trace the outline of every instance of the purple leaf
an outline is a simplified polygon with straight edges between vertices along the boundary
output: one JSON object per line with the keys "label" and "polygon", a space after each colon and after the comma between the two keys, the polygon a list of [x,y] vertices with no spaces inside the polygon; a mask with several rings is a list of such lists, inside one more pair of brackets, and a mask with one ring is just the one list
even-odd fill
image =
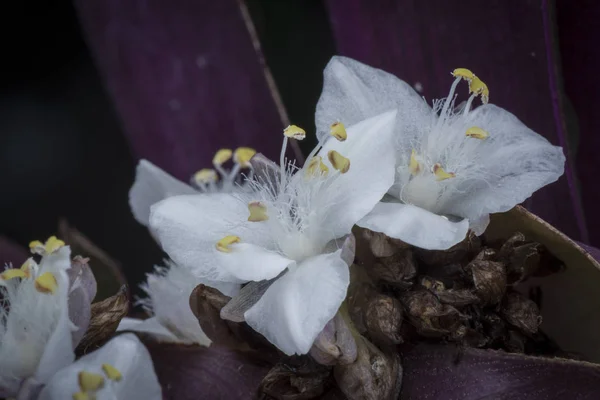
{"label": "purple leaf", "polygon": [[540,190],[525,204],[528,208],[573,238],[587,241],[587,230],[579,200],[571,150],[568,146],[565,129],[564,111],[559,96],[555,49],[551,42],[554,27],[550,22],[548,0],[493,0],[487,1],[465,0],[411,1],[327,0],[333,33],[339,53],[392,73],[420,90],[429,99],[446,97],[452,80],[449,72],[458,67],[469,68],[484,80],[490,89],[491,102],[512,112],[529,127],[544,136],[553,144],[562,146],[568,159],[565,174],[559,181]]}
{"label": "purple leaf", "polygon": [[287,117],[265,64],[244,3],[236,0],[159,1],[77,0],[76,6],[91,49],[124,124],[125,132],[138,158],[146,158],[180,179],[185,180],[199,169],[210,166],[214,152],[223,147],[251,146],[271,158],[278,157],[281,142],[274,139],[287,123]]}
{"label": "purple leaf", "polygon": [[600,399],[600,365],[563,359],[540,358],[515,354],[510,354],[499,351],[457,347],[452,345],[421,345],[411,348],[407,346],[402,347],[404,372],[401,399],[420,399],[439,400],[456,399],[467,400],[494,399],[545,400],[582,399]]}
{"label": "purple leaf", "polygon": [[163,388],[163,398],[167,400],[211,400],[215,399],[244,400],[253,398],[262,379],[269,371],[271,366],[258,361],[243,353],[233,351],[223,347],[214,347],[208,348],[197,346],[190,346],[150,342],[145,342],[152,357],[156,373]]}

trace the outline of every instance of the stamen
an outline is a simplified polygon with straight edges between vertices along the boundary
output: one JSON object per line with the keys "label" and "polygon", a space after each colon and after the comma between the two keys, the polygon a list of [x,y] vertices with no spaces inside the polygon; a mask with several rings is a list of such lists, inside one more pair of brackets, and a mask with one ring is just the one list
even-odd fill
{"label": "stamen", "polygon": [[252,157],[256,154],[256,150],[248,147],[240,147],[235,150],[233,155],[233,159],[235,163],[239,164],[241,167],[246,168],[251,167],[249,162]]}
{"label": "stamen", "polygon": [[414,149],[413,149],[411,153],[409,167],[410,171],[413,176],[418,174],[421,170],[421,167],[419,162],[417,161],[416,157],[416,153]]}
{"label": "stamen", "polygon": [[56,236],[52,236],[46,241],[45,246],[45,253],[47,254],[51,254],[53,253],[62,247],[65,246],[65,242],[59,239],[58,240]]}
{"label": "stamen", "polygon": [[213,158],[213,164],[216,165],[221,165],[228,161],[230,158],[231,160],[232,154],[233,154],[231,149],[219,149],[215,154]]}
{"label": "stamen", "polygon": [[439,163],[435,163],[433,167],[433,172],[435,175],[437,179],[437,181],[440,181],[456,177],[454,173],[449,173],[444,170]]}
{"label": "stamen", "polygon": [[248,209],[250,214],[247,221],[254,222],[259,222],[264,221],[269,219],[269,216],[267,214],[267,208],[265,204],[259,201],[253,201],[248,204]]}
{"label": "stamen", "polygon": [[285,128],[283,132],[284,136],[298,140],[302,140],[306,137],[306,133],[305,130],[295,125],[291,125],[286,128]]}
{"label": "stamen", "polygon": [[34,254],[44,255],[45,249],[44,244],[40,241],[36,240],[29,243],[29,245],[30,251]]}
{"label": "stamen", "polygon": [[489,138],[489,133],[486,131],[478,127],[474,126],[466,130],[465,136],[469,137],[482,140],[487,138],[488,136]]}
{"label": "stamen", "polygon": [[228,246],[235,243],[239,243],[241,240],[238,236],[230,235],[229,235],[218,241],[216,245],[216,249],[221,252],[229,253],[232,251],[231,250]]}
{"label": "stamen", "polygon": [[35,287],[38,292],[48,294],[54,294],[56,291],[58,286],[57,281],[54,275],[50,272],[45,272],[35,279]]}
{"label": "stamen", "polygon": [[451,86],[449,94],[445,100],[436,125],[435,129],[439,129],[443,124],[446,119],[448,111],[453,100],[455,90],[458,84],[463,78],[462,76],[457,76]]}
{"label": "stamen", "polygon": [[93,395],[90,396],[88,393],[84,392],[77,392],[72,395],[73,400],[92,400],[96,397]]}
{"label": "stamen", "polygon": [[219,179],[218,175],[216,171],[212,169],[205,168],[200,170],[193,175],[194,182],[200,186],[212,183],[216,183]]}
{"label": "stamen", "polygon": [[78,375],[78,380],[80,388],[84,392],[94,392],[98,390],[103,387],[104,383],[104,377],[101,375],[85,371],[81,371]]}
{"label": "stamen", "polygon": [[330,132],[331,135],[339,141],[345,141],[347,138],[347,132],[346,132],[344,124],[340,122],[335,122],[335,123],[331,125]]}
{"label": "stamen", "polygon": [[481,96],[482,103],[487,104],[489,100],[489,90],[486,84],[477,77],[473,77],[475,78],[469,83],[469,87],[470,93]]}
{"label": "stamen", "polygon": [[23,270],[19,269],[7,269],[0,273],[0,280],[6,281],[9,280],[17,278],[27,278],[27,275]]}
{"label": "stamen", "polygon": [[106,376],[110,379],[114,381],[119,381],[122,379],[122,375],[120,371],[115,367],[109,364],[102,364],[102,369]]}
{"label": "stamen", "polygon": [[457,78],[461,78],[469,82],[473,79],[475,78],[475,74],[471,71],[469,69],[463,68],[457,68],[450,74],[453,76]]}
{"label": "stamen", "polygon": [[306,176],[314,176],[319,174],[324,176],[328,176],[329,169],[323,162],[321,156],[313,156],[309,161],[306,167]]}
{"label": "stamen", "polygon": [[349,170],[350,166],[350,160],[334,150],[330,150],[328,153],[328,158],[333,167],[341,173],[345,173]]}

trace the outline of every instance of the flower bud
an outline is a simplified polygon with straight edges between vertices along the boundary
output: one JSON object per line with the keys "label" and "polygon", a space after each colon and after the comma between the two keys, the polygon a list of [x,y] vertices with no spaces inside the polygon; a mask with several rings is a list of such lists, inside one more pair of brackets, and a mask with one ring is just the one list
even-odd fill
{"label": "flower bud", "polygon": [[393,256],[379,258],[376,263],[366,270],[374,281],[384,284],[395,286],[399,288],[405,289],[411,286],[416,274],[416,263],[412,251],[408,249],[397,251]]}
{"label": "flower bud", "polygon": [[411,323],[416,329],[418,333],[424,336],[439,337],[453,333],[461,324],[461,316],[456,308],[441,303],[433,293],[425,289],[417,289],[403,294],[401,301]]}
{"label": "flower bud", "polygon": [[263,379],[258,390],[260,399],[266,398],[271,399],[305,400],[319,398],[329,386],[331,372],[330,368],[320,365],[307,357],[296,357],[291,359],[285,364],[278,364],[273,367]]}
{"label": "flower bud", "polygon": [[479,256],[465,267],[465,271],[469,274],[475,288],[475,292],[484,305],[493,305],[500,302],[505,292],[507,283],[506,270],[503,263],[487,260],[487,254],[482,251]]}
{"label": "flower bud", "polygon": [[399,358],[395,353],[391,354],[385,354],[375,346],[367,340],[363,338],[357,339],[358,355],[354,363],[346,365],[338,365],[334,367],[334,376],[339,387],[348,400],[370,400],[393,399],[398,398],[400,390],[402,377],[402,369]]}
{"label": "flower bud", "polygon": [[381,294],[375,297],[368,303],[365,315],[365,321],[368,333],[374,342],[389,345],[402,343],[402,338],[400,334],[400,329],[402,322],[403,316],[401,303],[396,299],[392,297]]}
{"label": "flower bud", "polygon": [[376,257],[387,257],[391,256],[401,249],[405,249],[409,247],[409,245],[397,239],[391,238],[382,233],[373,231],[366,229],[362,230],[363,237],[368,243],[372,254]]}
{"label": "flower bud", "polygon": [[531,300],[516,292],[512,292],[507,294],[502,304],[500,312],[501,314],[507,322],[517,328],[526,335],[530,336],[537,333],[542,320],[538,306]]}
{"label": "flower bud", "polygon": [[321,365],[327,365],[348,364],[355,361],[357,354],[357,350],[355,340],[348,326],[339,312],[328,322],[323,330],[316,338],[310,351],[310,355]]}

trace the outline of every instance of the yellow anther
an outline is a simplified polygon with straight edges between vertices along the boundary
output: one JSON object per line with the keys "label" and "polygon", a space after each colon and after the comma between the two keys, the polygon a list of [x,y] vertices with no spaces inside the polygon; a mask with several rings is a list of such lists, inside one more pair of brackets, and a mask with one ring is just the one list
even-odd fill
{"label": "yellow anther", "polygon": [[24,273],[27,278],[31,278],[33,268],[37,265],[33,259],[29,258],[24,262],[20,268],[20,270]]}
{"label": "yellow anther", "polygon": [[110,379],[114,381],[119,381],[122,379],[122,375],[120,371],[115,367],[109,364],[102,364],[102,369],[106,376]]}
{"label": "yellow anther", "polygon": [[306,134],[305,130],[295,125],[291,125],[286,128],[285,128],[283,132],[284,136],[298,140],[303,140],[306,136]]}
{"label": "yellow anther", "polygon": [[264,221],[269,219],[267,212],[267,208],[265,204],[259,201],[253,201],[248,204],[248,209],[250,214],[247,221],[254,222],[259,222]]}
{"label": "yellow anther", "polygon": [[19,269],[7,269],[0,273],[0,280],[4,280],[4,281],[16,278],[25,278],[28,276],[27,275],[23,270]]}
{"label": "yellow anther", "polygon": [[347,133],[344,124],[340,122],[336,122],[330,126],[330,134],[338,140],[341,141],[345,141],[347,138]]}
{"label": "yellow anther", "polygon": [[193,175],[193,177],[194,181],[198,184],[205,184],[217,182],[219,178],[217,173],[215,170],[206,168],[200,170]]}
{"label": "yellow anther", "polygon": [[216,247],[217,250],[223,252],[227,253],[231,252],[230,245],[236,243],[238,243],[242,240],[237,236],[232,235],[228,235],[222,239],[217,242]]}
{"label": "yellow anther", "polygon": [[73,400],[91,400],[95,399],[95,396],[93,394],[91,395],[85,392],[77,392],[72,395]]}
{"label": "yellow anther", "polygon": [[433,172],[435,175],[438,181],[440,181],[455,177],[455,173],[449,173],[444,170],[439,163],[435,163],[433,167]]}
{"label": "yellow anther", "polygon": [[456,68],[451,74],[455,77],[459,77],[467,81],[471,81],[475,78],[475,74],[473,74],[473,72],[468,69],[464,68]]}
{"label": "yellow anther", "polygon": [[86,371],[81,371],[78,375],[78,380],[81,391],[86,392],[94,392],[98,390],[103,387],[105,379],[102,375],[88,372]]}
{"label": "yellow anther", "polygon": [[345,173],[349,170],[350,166],[350,160],[334,150],[330,150],[327,155],[330,162],[333,167],[341,173]]}
{"label": "yellow anther", "polygon": [[50,272],[46,272],[38,276],[35,280],[35,287],[38,292],[51,294],[55,293],[58,286],[57,280],[54,275]]}
{"label": "yellow anther", "polygon": [[468,137],[479,139],[483,140],[489,137],[489,133],[486,131],[478,127],[474,126],[467,130],[465,135]]}
{"label": "yellow anther", "polygon": [[37,240],[29,243],[29,247],[31,252],[35,254],[38,254],[43,255],[45,251],[45,247],[43,243],[41,241]]}
{"label": "yellow anther", "polygon": [[248,147],[240,147],[235,150],[233,157],[234,161],[235,162],[239,164],[243,167],[250,167],[250,163],[249,162],[252,157],[256,154],[256,150],[253,149]]}
{"label": "yellow anther", "polygon": [[213,158],[213,164],[216,165],[221,165],[228,161],[230,159],[231,159],[233,153],[231,149],[219,149],[215,154]]}
{"label": "yellow anther", "polygon": [[417,175],[421,170],[421,166],[416,157],[416,153],[415,150],[412,150],[410,158],[409,167],[410,171],[412,175]]}
{"label": "yellow anther", "polygon": [[52,236],[46,241],[45,246],[45,250],[46,254],[50,254],[53,253],[62,247],[65,246],[65,242],[61,240],[56,238],[56,236]]}
{"label": "yellow anther", "polygon": [[489,90],[486,84],[477,77],[475,77],[470,81],[469,86],[470,93],[473,93],[481,96],[481,99],[484,104],[488,103],[489,99]]}
{"label": "yellow anther", "polygon": [[329,169],[323,162],[321,156],[313,156],[308,162],[306,169],[306,176],[313,176],[318,175],[327,176]]}

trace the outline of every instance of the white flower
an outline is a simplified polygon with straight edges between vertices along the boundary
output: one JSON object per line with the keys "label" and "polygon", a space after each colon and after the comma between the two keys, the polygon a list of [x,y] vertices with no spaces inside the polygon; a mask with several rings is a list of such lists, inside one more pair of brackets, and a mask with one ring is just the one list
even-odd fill
{"label": "white flower", "polygon": [[119,331],[128,330],[148,333],[168,342],[203,345],[208,346],[212,341],[205,335],[189,306],[189,297],[194,288],[201,283],[218,288],[221,292],[229,296],[236,294],[239,289],[239,284],[234,284],[211,282],[197,277],[187,268],[183,268],[172,262],[167,262],[167,267],[156,267],[154,273],[148,274],[146,283],[141,286],[148,296],[138,301],[151,317],[145,320],[130,318],[123,318],[118,328]]}
{"label": "white flower", "polygon": [[77,328],[69,321],[68,308],[69,282],[67,271],[71,266],[70,249],[61,241],[52,236],[44,245],[40,242],[32,242],[31,247],[33,252],[43,255],[39,265],[32,259],[27,260],[20,269],[6,269],[0,275],[0,397],[10,397],[15,396],[22,382],[29,378],[38,383],[46,382],[56,370],[71,363],[74,357],[71,333]]}
{"label": "white flower", "polygon": [[[490,93],[486,85],[470,71],[462,68],[454,71],[455,80],[446,100],[435,102],[433,109],[407,84],[390,74],[344,57],[334,57],[326,68],[324,89],[317,107],[317,129],[322,136],[332,118],[339,118],[350,123],[378,114],[381,110],[393,108],[398,110],[395,132],[397,158],[396,181],[384,200],[357,224],[426,249],[446,249],[462,240],[470,227],[477,235],[483,233],[489,222],[489,214],[507,211],[522,202],[542,187],[557,180],[563,174],[565,158],[561,148],[553,146],[545,139],[528,128],[511,113],[489,103],[471,110],[472,101],[479,95],[486,104]],[[454,107],[455,91],[462,78],[467,81],[471,95],[466,104]]]}
{"label": "white flower", "polygon": [[39,397],[33,397],[39,400],[61,400],[65,399],[86,400],[92,399],[101,400],[128,400],[133,399],[162,400],[162,391],[155,372],[149,352],[134,334],[122,334],[112,339],[99,349],[82,357],[73,363],[59,370],[52,377],[39,393]]}
{"label": "white flower", "polygon": [[254,190],[250,193],[199,195],[187,195],[168,198],[152,207],[150,225],[165,250],[176,263],[209,280],[234,283],[256,282],[276,278],[256,303],[243,314],[247,323],[287,354],[306,354],[317,335],[335,314],[345,297],[349,279],[348,267],[339,250],[330,253],[327,244],[349,234],[355,223],[368,213],[393,184],[395,159],[393,147],[389,146],[396,116],[393,110],[356,124],[346,131],[342,124],[334,123],[332,133],[339,141],[332,137],[323,139],[321,153],[328,157],[314,156],[319,148],[312,152],[305,166],[296,173],[293,165],[285,164],[284,156],[288,137],[302,139],[306,133],[294,125],[286,128],[281,157],[281,166],[277,181],[261,178],[248,182]]}
{"label": "white flower", "polygon": [[[218,150],[213,159],[213,165],[215,169],[203,169],[195,173],[190,180],[191,186],[180,181],[147,160],[140,160],[136,169],[135,181],[129,193],[129,201],[132,212],[136,220],[145,226],[148,226],[150,207],[154,204],[168,197],[185,194],[204,193],[228,193],[246,190],[240,171],[244,168],[250,168],[249,178],[254,174],[248,161],[257,151],[247,147],[239,147],[234,151],[227,149]],[[222,166],[232,158],[234,166],[230,171]]]}

